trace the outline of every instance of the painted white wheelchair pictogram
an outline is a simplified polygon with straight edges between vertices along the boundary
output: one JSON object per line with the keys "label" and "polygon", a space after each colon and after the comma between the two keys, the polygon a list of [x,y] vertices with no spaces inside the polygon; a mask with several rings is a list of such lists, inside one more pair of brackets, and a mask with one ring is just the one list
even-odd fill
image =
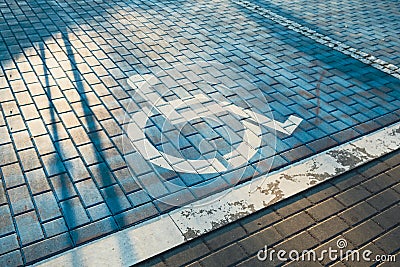
{"label": "painted white wheelchair pictogram", "polygon": [[170,101],[164,101],[159,96],[156,103],[154,103],[154,92],[149,88],[150,80],[155,78],[155,76],[149,75],[135,75],[128,78],[128,83],[132,88],[136,88],[138,94],[147,101],[152,104],[152,109],[144,107],[141,111],[137,112],[132,116],[131,121],[135,123],[129,123],[127,134],[135,148],[145,159],[153,164],[163,168],[179,172],[189,173],[208,174],[225,172],[228,168],[221,161],[216,158],[210,159],[188,159],[174,156],[159,150],[147,139],[144,130],[149,117],[153,113],[151,109],[155,110],[161,114],[167,119],[176,124],[187,122],[188,114],[176,112],[176,108],[189,107],[195,104],[202,103],[204,107],[194,117],[192,112],[190,115],[190,120],[202,118],[214,118],[219,113],[223,111],[229,111],[242,119],[244,130],[242,142],[234,149],[228,153],[224,154],[223,157],[231,168],[239,167],[246,164],[256,153],[261,144],[262,130],[260,125],[273,129],[287,135],[291,135],[302,121],[302,119],[292,115],[283,123],[269,118],[263,115],[224,101],[217,102],[203,94],[199,94],[186,98]]}

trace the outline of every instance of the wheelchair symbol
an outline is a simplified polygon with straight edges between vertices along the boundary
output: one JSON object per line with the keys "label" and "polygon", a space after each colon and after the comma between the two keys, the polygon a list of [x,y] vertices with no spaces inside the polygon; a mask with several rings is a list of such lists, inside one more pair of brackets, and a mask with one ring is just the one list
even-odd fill
{"label": "wheelchair symbol", "polygon": [[[138,94],[145,100],[152,104],[151,108],[145,107],[140,111],[136,112],[132,117],[127,130],[128,136],[136,150],[148,161],[157,166],[177,172],[204,174],[222,173],[228,170],[228,166],[234,168],[247,164],[250,159],[256,154],[262,143],[262,130],[260,125],[273,129],[287,135],[291,135],[302,121],[302,119],[292,115],[283,123],[269,118],[263,115],[225,101],[216,101],[204,94],[198,94],[188,97],[170,101],[162,100],[159,96],[155,104],[154,102],[155,92],[149,88],[150,81],[156,76],[148,75],[135,75],[128,78],[128,83],[131,87],[136,89]],[[144,130],[149,117],[154,113],[154,109],[168,120],[174,124],[178,124],[187,122],[187,117],[191,120],[209,118],[213,119],[221,112],[227,111],[239,118],[243,126],[244,130],[242,142],[229,152],[223,155],[224,163],[215,157],[211,159],[189,159],[175,156],[159,150],[147,139]],[[192,110],[197,114],[184,114],[189,111],[179,113],[177,109],[194,106],[199,103],[203,104],[201,110]]]}

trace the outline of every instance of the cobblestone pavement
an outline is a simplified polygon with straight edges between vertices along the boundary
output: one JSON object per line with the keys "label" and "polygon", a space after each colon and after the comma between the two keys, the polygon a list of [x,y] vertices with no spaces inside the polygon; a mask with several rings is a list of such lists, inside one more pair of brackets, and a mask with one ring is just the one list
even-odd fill
{"label": "cobblestone pavement", "polygon": [[400,65],[400,42],[398,36],[400,25],[400,4],[397,0],[369,1],[367,2],[359,0],[322,1],[314,0],[310,1],[300,0],[284,0],[260,1],[251,1],[257,4],[285,17],[289,18],[313,29],[320,33],[341,41],[351,46],[371,54],[396,65]]}
{"label": "cobblestone pavement", "polygon": [[[400,150],[394,152],[325,183],[315,187],[258,213],[252,215],[148,260],[136,266],[284,266],[394,266],[398,266],[400,254],[400,223],[398,215],[400,207]],[[325,249],[338,249],[337,242],[342,239],[346,240],[347,245],[343,250],[371,251],[370,259],[374,260],[376,255],[396,255],[397,262],[355,262],[350,259],[342,261],[331,259],[327,255],[319,261],[312,262],[279,261],[275,253],[272,261],[259,261],[256,254],[266,246],[271,250],[284,250],[288,253],[292,250],[301,251],[314,249],[317,256]]]}
{"label": "cobblestone pavement", "polygon": [[[231,186],[231,179],[239,174],[242,181],[292,163],[400,120],[400,81],[371,67],[276,24],[229,1],[49,1],[45,0],[23,1],[6,0],[0,3],[0,63],[0,102],[1,106],[0,127],[0,261],[14,265],[31,263],[43,258],[166,212],[172,208],[147,193],[135,180],[148,181],[157,193],[157,198],[172,196],[183,204],[201,197],[193,188],[215,178],[219,181],[218,191]],[[188,81],[194,83],[202,73],[184,72],[180,78],[176,72],[169,72],[174,64],[184,63],[189,65],[197,60],[224,64],[248,77],[248,81],[214,72],[214,77],[226,77],[225,82],[250,91],[255,88],[262,91],[276,120],[283,122],[291,115],[304,119],[292,135],[277,134],[276,146],[270,147],[265,139],[256,157],[249,160],[248,164],[218,175],[188,174],[157,169],[146,161],[133,147],[124,146],[123,140],[128,138],[123,126],[126,114],[134,113],[145,106],[135,95],[136,91],[126,82],[131,76],[162,73],[162,84],[172,92],[166,100],[179,99],[181,90],[191,90],[180,86]],[[237,143],[208,136],[224,130],[243,138],[243,131],[227,113],[222,115],[223,124],[214,125],[197,123],[198,129],[190,125],[182,135],[186,156],[196,158],[196,140],[209,137],[228,147]],[[144,131],[154,143],[160,136],[160,123],[155,117]],[[167,188],[158,180],[167,179],[177,185],[185,185],[188,189],[177,192],[175,187]],[[132,161],[137,163],[133,177],[124,160],[124,154],[128,151]],[[226,95],[227,100],[240,106],[242,99],[235,94]],[[266,104],[251,96],[247,100],[254,106],[262,107]],[[277,153],[272,164],[270,157]],[[211,195],[213,188],[204,193]]]}

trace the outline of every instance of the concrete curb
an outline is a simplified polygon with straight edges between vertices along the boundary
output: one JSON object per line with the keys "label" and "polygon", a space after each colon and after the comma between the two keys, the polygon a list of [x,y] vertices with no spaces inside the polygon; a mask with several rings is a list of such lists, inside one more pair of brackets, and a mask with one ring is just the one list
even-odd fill
{"label": "concrete curb", "polygon": [[[314,186],[400,148],[400,122],[323,152],[280,170],[240,185],[228,192],[221,192],[176,210],[172,211],[168,214],[143,223],[57,255],[36,264],[33,266],[122,266],[133,265],[216,229]],[[219,194],[225,194],[222,198]]]}

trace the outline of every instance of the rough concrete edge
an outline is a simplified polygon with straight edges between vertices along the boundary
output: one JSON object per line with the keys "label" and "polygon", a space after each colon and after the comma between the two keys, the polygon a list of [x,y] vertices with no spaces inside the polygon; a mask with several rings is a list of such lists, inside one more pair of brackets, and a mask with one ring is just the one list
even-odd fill
{"label": "rough concrete edge", "polygon": [[317,42],[333,49],[371,66],[392,76],[396,78],[400,79],[400,67],[393,64],[385,61],[374,56],[370,54],[345,44],[330,37],[319,33],[309,28],[275,13],[268,9],[262,7],[254,3],[244,0],[231,0],[235,3],[266,18],[275,22],[289,29],[299,33]]}
{"label": "rough concrete edge", "polygon": [[349,142],[325,151],[282,169],[235,187],[233,190],[221,196],[224,192],[206,198],[171,212],[170,216],[182,232],[186,240],[190,240],[246,216],[330,179],[400,148],[400,122]]}
{"label": "rough concrete edge", "polygon": [[[37,263],[33,266],[95,266],[102,265],[123,266],[136,264],[216,229],[314,186],[400,148],[400,121],[394,124],[354,140],[320,153],[287,167],[238,186],[229,192],[222,192],[203,199],[162,216],[75,248]],[[217,199],[213,203],[211,199]],[[139,247],[140,243],[145,247]]]}

